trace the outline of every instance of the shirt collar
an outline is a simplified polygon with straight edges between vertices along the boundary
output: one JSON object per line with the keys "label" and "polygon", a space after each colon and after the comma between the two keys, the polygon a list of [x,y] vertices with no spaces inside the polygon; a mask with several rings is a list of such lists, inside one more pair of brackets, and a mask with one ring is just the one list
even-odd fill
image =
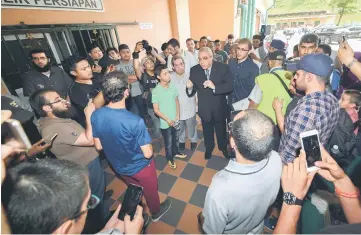
{"label": "shirt collar", "polygon": [[225,170],[234,173],[243,174],[245,175],[255,173],[263,169],[268,163],[270,156],[271,158],[271,152],[268,157],[258,162],[252,163],[254,164],[244,164],[238,163],[235,159],[231,159],[228,164],[225,168]]}
{"label": "shirt collar", "polygon": [[306,101],[306,100],[318,98],[322,96],[325,96],[327,92],[328,91],[316,91],[318,92],[314,92],[310,94],[306,95],[299,100],[298,103],[298,104]]}
{"label": "shirt collar", "polygon": [[241,64],[249,62],[251,59],[250,60],[249,56],[247,56],[246,60],[242,61],[244,62],[238,63],[238,59],[236,57],[236,64]]}
{"label": "shirt collar", "polygon": [[274,72],[272,71],[283,70],[283,68],[281,67],[275,67],[269,70],[271,71],[268,73]]}

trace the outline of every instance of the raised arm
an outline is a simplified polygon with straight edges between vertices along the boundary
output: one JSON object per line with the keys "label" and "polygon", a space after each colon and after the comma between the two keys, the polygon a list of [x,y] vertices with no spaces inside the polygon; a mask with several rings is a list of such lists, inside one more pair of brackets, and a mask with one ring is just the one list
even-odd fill
{"label": "raised arm", "polygon": [[166,63],[165,59],[154,50],[154,49],[153,47],[151,53],[158,61],[159,59],[160,63],[165,65]]}
{"label": "raised arm", "polygon": [[142,72],[140,66],[139,56],[139,52],[133,52],[132,57],[133,55],[133,64],[135,73],[137,78],[140,79],[142,74]]}
{"label": "raised arm", "polygon": [[340,61],[345,65],[350,68],[351,72],[360,80],[361,80],[361,63],[357,61],[354,57],[354,52],[346,40],[344,43],[341,43],[337,55]]}

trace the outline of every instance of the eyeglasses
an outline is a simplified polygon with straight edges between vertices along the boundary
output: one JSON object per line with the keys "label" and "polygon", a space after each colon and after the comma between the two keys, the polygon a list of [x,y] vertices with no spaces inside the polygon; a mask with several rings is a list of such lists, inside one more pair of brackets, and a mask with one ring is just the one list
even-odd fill
{"label": "eyeglasses", "polygon": [[92,210],[100,203],[100,199],[96,196],[95,195],[91,195],[91,196],[88,202],[87,207],[85,210],[78,213],[71,217],[65,219],[64,222],[60,223],[62,224],[66,221],[74,219],[79,217],[83,214],[90,210]]}
{"label": "eyeglasses", "polygon": [[237,48],[235,49],[243,52],[247,52],[251,50],[247,50],[243,48]]}
{"label": "eyeglasses", "polygon": [[62,102],[65,103],[67,102],[65,99],[61,98],[60,99],[53,102],[47,103],[44,105],[50,105],[50,106],[56,103]]}

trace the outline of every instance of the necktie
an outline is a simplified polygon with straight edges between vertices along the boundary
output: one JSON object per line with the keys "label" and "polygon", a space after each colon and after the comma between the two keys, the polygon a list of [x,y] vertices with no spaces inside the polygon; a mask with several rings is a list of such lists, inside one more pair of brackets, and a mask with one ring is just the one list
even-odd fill
{"label": "necktie", "polygon": [[205,71],[207,79],[208,81],[210,78],[210,71],[211,70],[207,69]]}

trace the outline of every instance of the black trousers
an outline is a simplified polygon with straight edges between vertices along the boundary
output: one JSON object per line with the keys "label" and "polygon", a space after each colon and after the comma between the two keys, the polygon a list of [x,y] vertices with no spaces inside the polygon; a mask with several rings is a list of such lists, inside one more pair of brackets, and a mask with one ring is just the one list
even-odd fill
{"label": "black trousers", "polygon": [[213,118],[210,122],[206,122],[202,120],[202,125],[204,137],[204,141],[207,154],[211,154],[215,146],[214,137],[214,129],[216,132],[217,141],[218,145],[218,149],[222,151],[227,149],[227,140],[226,123],[226,119],[225,119],[221,121],[215,121]]}

